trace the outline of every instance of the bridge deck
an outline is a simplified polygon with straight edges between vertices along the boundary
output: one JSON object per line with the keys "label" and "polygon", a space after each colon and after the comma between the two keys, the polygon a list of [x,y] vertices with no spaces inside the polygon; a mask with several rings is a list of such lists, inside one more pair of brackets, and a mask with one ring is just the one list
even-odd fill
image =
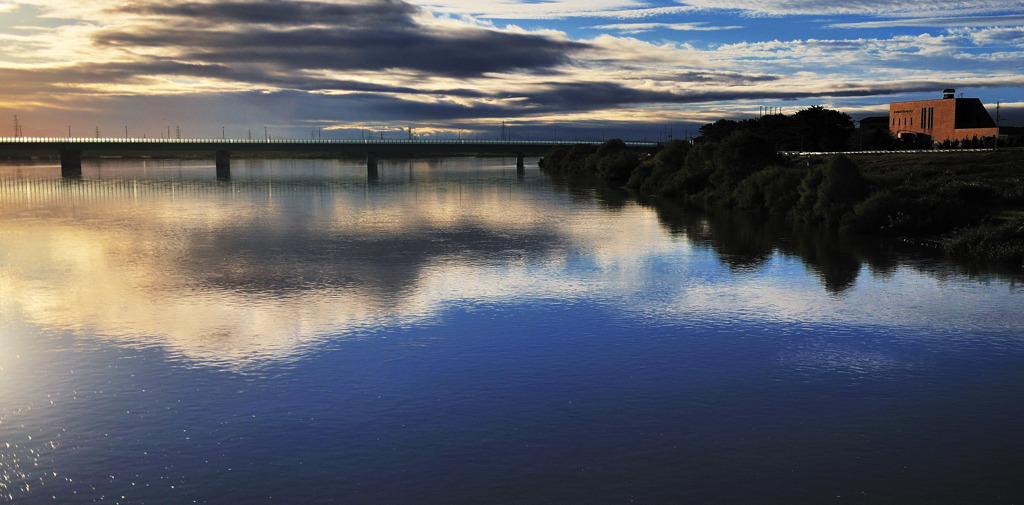
{"label": "bridge deck", "polygon": [[[0,138],[0,151],[35,150],[80,151],[119,151],[130,152],[171,151],[192,152],[197,151],[268,152],[411,153],[416,152],[542,154],[559,145],[589,144],[598,145],[604,142],[593,141],[451,140],[359,140],[243,139],[169,139],[135,138],[39,138]],[[629,141],[625,144],[630,148],[649,149],[657,147],[657,142],[639,141]]]}
{"label": "bridge deck", "polygon": [[[231,153],[244,152],[324,153],[360,153],[366,155],[368,172],[371,178],[377,169],[377,156],[381,154],[505,154],[517,156],[517,167],[523,169],[523,156],[545,154],[553,147],[561,145],[584,144],[599,145],[604,142],[595,142],[488,140],[392,140],[250,139],[170,139],[128,138],[73,138],[69,137],[41,138],[0,138],[0,152],[56,151],[60,153],[62,173],[72,177],[81,177],[81,155],[88,151],[138,153],[208,152],[215,153],[218,176],[229,177]],[[658,143],[630,141],[624,144],[633,149],[655,149]]]}

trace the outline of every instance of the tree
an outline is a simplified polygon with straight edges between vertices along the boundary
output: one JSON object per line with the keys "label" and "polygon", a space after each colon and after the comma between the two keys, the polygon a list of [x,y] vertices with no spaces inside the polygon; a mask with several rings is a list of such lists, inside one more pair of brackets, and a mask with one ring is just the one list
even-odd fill
{"label": "tree", "polygon": [[832,156],[824,165],[817,165],[804,176],[799,188],[800,198],[793,210],[793,216],[796,220],[813,224],[821,224],[829,228],[837,228],[844,215],[850,212],[868,194],[868,185],[856,164],[844,155]]}
{"label": "tree", "polygon": [[817,105],[797,112],[793,115],[795,129],[801,141],[801,151],[840,151],[845,150],[848,138],[854,130],[853,119],[847,114]]}
{"label": "tree", "polygon": [[715,142],[723,140],[736,131],[743,130],[745,125],[733,120],[721,119],[713,123],[705,124],[699,128],[701,141],[706,141]]}
{"label": "tree", "polygon": [[776,150],[785,151],[803,150],[808,151],[841,151],[846,150],[848,140],[855,130],[853,121],[848,114],[818,106],[813,106],[789,116],[778,114],[767,115],[741,121],[722,119],[715,122],[706,124],[700,128],[700,142],[721,142],[737,131],[756,133],[767,139]]}
{"label": "tree", "polygon": [[715,156],[715,169],[709,179],[714,185],[726,191],[731,192],[739,182],[756,172],[775,162],[781,161],[775,148],[767,139],[757,134],[744,132],[735,132],[720,143]]}

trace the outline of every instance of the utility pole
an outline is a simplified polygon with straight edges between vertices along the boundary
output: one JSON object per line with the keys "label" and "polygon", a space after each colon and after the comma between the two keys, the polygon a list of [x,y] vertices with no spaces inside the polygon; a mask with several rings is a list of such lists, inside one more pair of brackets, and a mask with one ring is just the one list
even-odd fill
{"label": "utility pole", "polygon": [[994,149],[997,150],[999,149],[1000,128],[1000,124],[1002,120],[1001,115],[1001,102],[997,101],[996,108],[996,135],[994,141]]}
{"label": "utility pole", "polygon": [[16,113],[14,116],[14,136],[17,137],[21,137],[23,134],[22,128],[17,115]]}

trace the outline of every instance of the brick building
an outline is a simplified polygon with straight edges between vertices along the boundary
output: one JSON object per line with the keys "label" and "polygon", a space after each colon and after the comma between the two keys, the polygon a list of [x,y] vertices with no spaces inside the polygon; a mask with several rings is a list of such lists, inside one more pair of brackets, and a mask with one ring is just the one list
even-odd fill
{"label": "brick building", "polygon": [[919,140],[930,140],[934,142],[957,141],[995,137],[999,135],[999,129],[979,99],[975,98],[956,98],[954,89],[945,89],[941,99],[889,103],[889,131],[898,138],[915,137]]}

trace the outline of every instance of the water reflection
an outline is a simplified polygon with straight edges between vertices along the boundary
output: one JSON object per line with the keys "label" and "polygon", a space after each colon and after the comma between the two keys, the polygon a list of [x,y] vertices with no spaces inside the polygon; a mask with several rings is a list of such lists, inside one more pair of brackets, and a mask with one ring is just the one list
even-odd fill
{"label": "water reflection", "polygon": [[[800,258],[809,270],[818,276],[826,290],[834,294],[841,294],[855,285],[864,268],[868,269],[872,275],[886,277],[905,267],[939,277],[965,275],[983,280],[991,278],[1003,278],[1012,284],[1019,283],[1024,277],[1019,270],[1005,265],[975,265],[961,264],[943,259],[938,254],[893,240],[868,237],[845,237],[816,228],[793,224],[782,219],[770,219],[743,212],[718,211],[710,214],[664,200],[641,197],[640,201],[657,212],[659,220],[669,229],[715,251],[722,261],[735,271],[754,270],[764,267],[778,253]],[[616,192],[607,188],[604,192]]]}
{"label": "water reflection", "polygon": [[675,232],[683,234],[713,249],[726,265],[738,271],[762,268],[777,252],[800,257],[810,270],[816,274],[829,292],[840,293],[853,286],[861,269],[861,262],[850,246],[831,234],[803,227],[796,227],[782,220],[766,220],[738,212],[721,212],[709,215],[667,202],[660,201],[653,205],[663,223]]}
{"label": "water reflection", "polygon": [[38,176],[41,171],[10,170],[0,182],[4,263],[0,297],[14,302],[26,318],[42,327],[94,333],[100,338],[146,344],[157,342],[195,361],[234,367],[300,355],[304,348],[322,339],[380,325],[410,324],[431,319],[451,300],[511,299],[524,296],[563,298],[578,295],[583,285],[536,272],[563,269],[573,248],[584,247],[600,261],[614,262],[637,249],[614,236],[658,236],[658,225],[628,219],[598,228],[589,225],[585,207],[556,216],[560,198],[525,189],[523,176],[497,159],[452,166],[436,161],[401,162],[381,167],[377,182],[365,180],[365,167],[321,164],[259,163],[236,170],[231,182],[217,181],[211,170],[196,166],[156,168],[107,163],[76,180]]}
{"label": "water reflection", "polygon": [[[137,345],[157,344],[192,361],[237,369],[294,358],[326,339],[357,337],[361,331],[384,325],[427,324],[454,304],[500,302],[570,303],[575,299],[599,300],[623,311],[670,319],[746,317],[798,321],[873,318],[899,324],[943,325],[957,317],[974,318],[987,309],[974,306],[969,314],[935,307],[941,318],[858,289],[867,262],[873,279],[896,284],[900,296],[913,292],[922,305],[947,303],[943,295],[902,274],[890,248],[853,248],[817,233],[796,233],[784,224],[758,223],[731,214],[708,217],[671,206],[643,207],[616,192],[598,192],[577,188],[552,188],[539,174],[517,172],[513,160],[452,159],[382,162],[375,180],[368,180],[362,163],[299,161],[237,163],[230,181],[220,180],[209,166],[177,162],[121,162],[87,166],[81,180],[62,179],[46,167],[6,167],[0,175],[1,295],[6,320],[24,319],[43,328],[91,334],[102,340]],[[845,313],[805,279],[804,268],[814,273],[828,292],[846,296]],[[943,292],[971,297],[975,283]],[[989,310],[1005,317],[1002,305]]]}
{"label": "water reflection", "polygon": [[331,503],[339,500],[399,503],[563,502],[570,503],[820,503],[836,496],[873,496],[880,502],[909,503],[985,493],[982,502],[1007,496],[1020,463],[1019,431],[1022,342],[1021,292],[1010,279],[974,276],[894,252],[874,255],[742,220],[637,204],[621,193],[552,186],[535,169],[519,175],[512,160],[385,160],[371,182],[362,162],[260,162],[236,164],[230,181],[219,181],[209,164],[120,162],[86,166],[80,180],[61,180],[58,167],[0,167],[0,455],[0,501],[155,502]]}

